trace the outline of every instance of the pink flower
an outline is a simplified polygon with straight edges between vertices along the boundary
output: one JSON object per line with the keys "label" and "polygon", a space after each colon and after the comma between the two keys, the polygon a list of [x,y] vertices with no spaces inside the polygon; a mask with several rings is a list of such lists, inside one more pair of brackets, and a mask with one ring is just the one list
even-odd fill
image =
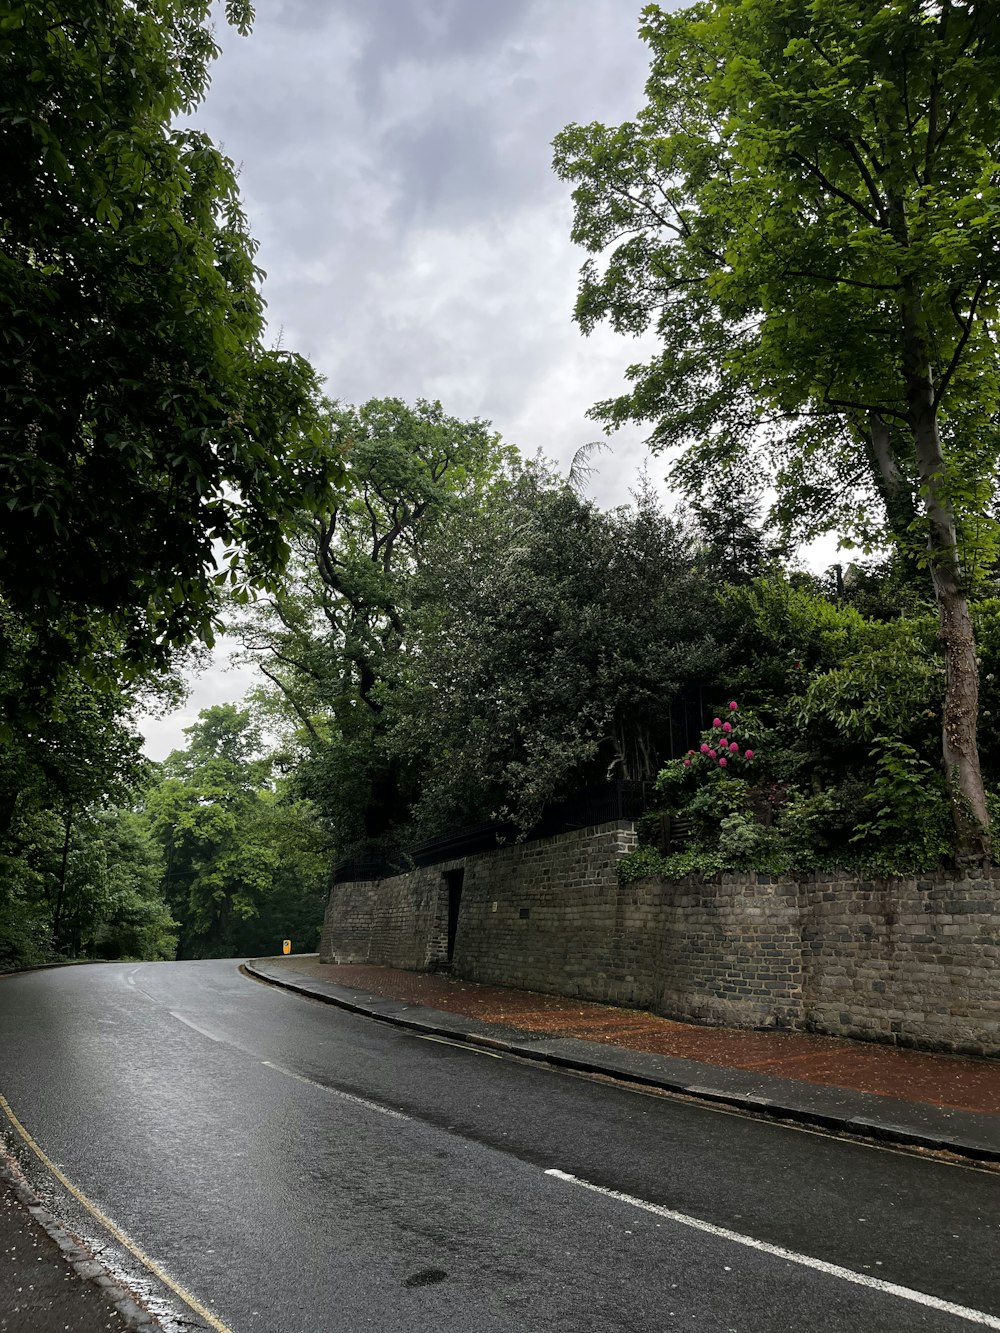
{"label": "pink flower", "polygon": [[754,756],[754,751],[751,749],[747,749],[745,752],[745,759],[752,759]]}
{"label": "pink flower", "polygon": [[728,707],[731,711],[735,711],[739,708],[737,702],[734,700],[729,703]]}
{"label": "pink flower", "polygon": [[700,749],[700,753],[707,754],[710,752],[710,748],[707,743],[702,742]]}
{"label": "pink flower", "polygon": [[690,750],[686,753],[689,755],[694,755],[695,751],[692,749],[688,749]]}
{"label": "pink flower", "polygon": [[717,754],[716,750],[709,748],[707,752],[709,756],[715,758]]}
{"label": "pink flower", "polygon": [[738,752],[739,747],[737,743],[734,741],[729,744],[729,750],[734,753]]}
{"label": "pink flower", "polygon": [[720,758],[718,762],[720,767],[726,767],[728,762],[726,758]]}
{"label": "pink flower", "polygon": [[713,728],[718,728],[722,726],[722,723],[720,718],[717,717],[713,719]]}
{"label": "pink flower", "polygon": [[730,733],[733,729],[731,724],[728,721],[722,724],[722,730],[727,733]]}
{"label": "pink flower", "polygon": [[691,760],[686,758],[683,762],[683,766],[686,767],[690,767],[691,765]]}

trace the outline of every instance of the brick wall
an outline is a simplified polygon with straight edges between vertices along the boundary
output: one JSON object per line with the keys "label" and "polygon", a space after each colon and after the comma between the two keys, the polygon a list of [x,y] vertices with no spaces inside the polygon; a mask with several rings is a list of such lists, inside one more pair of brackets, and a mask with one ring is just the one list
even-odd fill
{"label": "brick wall", "polygon": [[805,1023],[814,1030],[936,1048],[1000,1055],[1000,869],[989,874],[966,876],[929,875],[888,880],[859,880],[843,876],[815,877],[799,885],[804,981],[803,1007]]}
{"label": "brick wall", "polygon": [[420,970],[440,965],[447,958],[448,872],[464,868],[460,915],[453,969],[463,977],[549,991],[556,957],[585,985],[591,971],[589,958],[601,945],[608,905],[618,898],[616,868],[619,858],[637,845],[633,825],[621,822],[507,847],[377,881],[336,884],[331,890],[321,936],[320,957],[324,962],[372,963]]}
{"label": "brick wall", "polygon": [[456,975],[475,980],[651,1009],[668,1016],[738,1026],[795,1028],[946,1050],[1000,1054],[1000,871],[977,877],[930,875],[866,881],[846,873],[791,879],[733,874],[710,880],[616,882],[616,861],[636,844],[633,828],[623,822],[506,848],[371,884],[336,885],[331,895],[320,953],[328,961],[374,962],[420,970],[441,964],[447,955],[447,883],[443,872],[465,867],[453,966]]}

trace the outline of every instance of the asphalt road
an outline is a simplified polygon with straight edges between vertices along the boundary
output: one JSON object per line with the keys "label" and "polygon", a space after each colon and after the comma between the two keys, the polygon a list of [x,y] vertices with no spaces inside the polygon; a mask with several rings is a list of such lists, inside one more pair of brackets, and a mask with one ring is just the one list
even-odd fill
{"label": "asphalt road", "polygon": [[[216,1329],[244,1333],[452,1330],[491,1333],[696,1330],[714,1333],[865,1333],[1000,1328],[1000,1174],[846,1142],[588,1080],[405,1032],[254,983],[228,961],[65,968],[0,979],[0,1092],[21,1125],[67,1180],[60,1185],[8,1122],[8,1141],[50,1207],[147,1293],[172,1329],[193,1316],[148,1272],[146,1259],[209,1311]],[[110,1218],[121,1234],[111,1237],[92,1209]]]}

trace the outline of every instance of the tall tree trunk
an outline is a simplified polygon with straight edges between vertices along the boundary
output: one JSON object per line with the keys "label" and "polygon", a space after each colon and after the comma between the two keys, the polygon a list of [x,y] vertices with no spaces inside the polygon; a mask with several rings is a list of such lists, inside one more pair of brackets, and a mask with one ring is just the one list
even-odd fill
{"label": "tall tree trunk", "polygon": [[904,373],[918,469],[928,523],[927,546],[939,617],[939,637],[944,646],[946,669],[942,735],[942,761],[951,792],[956,831],[956,857],[960,863],[985,862],[991,855],[989,823],[977,744],[978,702],[978,677],[975,638],[958,555],[956,526],[952,505],[946,490],[946,465],[942,451],[919,290],[912,280],[903,297]]}
{"label": "tall tree trunk", "polygon": [[911,483],[901,468],[892,429],[881,413],[871,410],[867,415],[865,426],[859,433],[868,460],[870,473],[884,506],[889,532],[895,540],[895,557],[909,585],[918,586],[924,578],[913,539],[914,522],[919,517]]}
{"label": "tall tree trunk", "polygon": [[883,416],[874,410],[867,413],[867,432],[864,441],[873,478],[884,505],[890,531],[899,541],[903,552],[908,553],[907,539],[911,534],[911,525],[917,516],[910,484],[900,467],[893,444],[890,428]]}

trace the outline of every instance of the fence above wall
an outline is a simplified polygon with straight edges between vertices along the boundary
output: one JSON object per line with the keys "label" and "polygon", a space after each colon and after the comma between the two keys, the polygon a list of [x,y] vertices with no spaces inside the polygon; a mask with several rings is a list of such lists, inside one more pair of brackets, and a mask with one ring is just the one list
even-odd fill
{"label": "fence above wall", "polygon": [[[454,830],[403,849],[370,844],[358,846],[334,867],[333,883],[368,881],[389,877],[415,867],[430,866],[511,845],[518,841],[518,828],[510,821],[492,821]],[[620,779],[592,787],[547,807],[538,823],[520,841],[528,842],[562,833],[614,822],[637,820],[653,800],[653,783]]]}

